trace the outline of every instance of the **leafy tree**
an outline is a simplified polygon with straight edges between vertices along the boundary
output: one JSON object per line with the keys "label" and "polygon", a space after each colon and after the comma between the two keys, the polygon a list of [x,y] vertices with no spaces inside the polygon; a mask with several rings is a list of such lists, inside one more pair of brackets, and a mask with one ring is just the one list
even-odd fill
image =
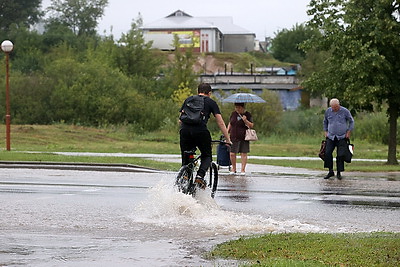
{"label": "leafy tree", "polygon": [[272,45],[271,50],[273,57],[283,62],[300,63],[305,59],[306,53],[298,46],[303,42],[308,39],[316,33],[316,31],[302,24],[296,24],[291,30],[284,29],[276,34],[276,37],[272,41]]}
{"label": "leafy tree", "polygon": [[52,4],[48,9],[52,12],[50,20],[59,21],[63,23],[72,29],[74,33],[79,36],[84,35],[95,35],[98,21],[104,14],[104,9],[108,4],[108,0],[52,0]]}
{"label": "leafy tree", "polygon": [[45,47],[49,50],[52,48],[62,44],[65,43],[70,46],[75,47],[76,47],[76,43],[80,42],[79,41],[77,37],[72,30],[66,25],[60,22],[60,21],[51,20],[47,22],[45,26],[45,30],[43,34],[43,43]]}
{"label": "leafy tree", "polygon": [[41,0],[0,0],[0,31],[7,32],[9,31],[11,25],[15,24],[16,25],[21,25],[28,26],[32,25],[39,20],[39,18],[43,15],[40,10]]}
{"label": "leafy tree", "polygon": [[317,70],[302,83],[308,89],[315,92],[322,92],[328,97],[336,97],[350,104],[357,109],[372,110],[374,102],[380,105],[386,102],[388,106],[389,134],[388,155],[387,164],[398,164],[396,156],[397,136],[397,121],[400,110],[400,62],[398,58],[400,51],[400,40],[399,36],[400,28],[400,1],[374,0],[311,0],[308,12],[312,17],[309,23],[310,28],[321,30],[321,36],[316,35],[305,43],[305,47],[330,52],[330,56],[325,62],[325,67]]}
{"label": "leafy tree", "polygon": [[14,44],[14,49],[10,55],[12,64],[13,71],[17,70],[28,74],[41,69],[43,66],[43,54],[44,48],[41,35],[35,31],[31,31],[25,27],[17,27],[11,26],[11,30],[9,34]]}
{"label": "leafy tree", "polygon": [[166,87],[169,89],[165,91],[164,95],[170,98],[174,91],[178,89],[181,84],[183,84],[187,87],[193,89],[192,94],[196,93],[197,83],[196,76],[193,70],[193,66],[195,62],[195,58],[193,54],[193,47],[185,47],[184,50],[180,46],[179,39],[178,35],[175,35],[173,45],[175,48],[173,61],[169,68],[166,72]]}
{"label": "leafy tree", "polygon": [[131,25],[131,28],[127,34],[123,34],[119,41],[119,48],[115,54],[115,58],[117,65],[126,75],[131,76],[142,76],[147,78],[151,78],[155,77],[158,73],[159,68],[161,64],[160,59],[154,56],[151,50],[152,43],[150,42],[146,43],[144,39],[142,31],[138,28],[142,25],[142,19],[139,17],[138,19],[133,21]]}

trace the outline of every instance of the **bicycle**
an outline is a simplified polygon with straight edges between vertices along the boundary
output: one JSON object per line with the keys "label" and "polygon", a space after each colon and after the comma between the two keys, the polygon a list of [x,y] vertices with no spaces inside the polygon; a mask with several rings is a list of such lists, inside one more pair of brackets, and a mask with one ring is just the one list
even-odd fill
{"label": "bicycle", "polygon": [[[187,165],[183,165],[178,172],[175,182],[175,186],[177,186],[179,192],[190,195],[195,196],[198,187],[195,182],[195,174],[201,155],[201,154],[196,156],[196,152],[197,148],[193,148],[195,149],[188,151],[184,151],[184,156],[189,158],[189,162]],[[211,189],[211,196],[213,199],[217,190],[218,180],[218,168],[216,163],[212,160],[209,172],[209,182],[207,186]],[[221,140],[212,140],[211,143],[229,144]]]}

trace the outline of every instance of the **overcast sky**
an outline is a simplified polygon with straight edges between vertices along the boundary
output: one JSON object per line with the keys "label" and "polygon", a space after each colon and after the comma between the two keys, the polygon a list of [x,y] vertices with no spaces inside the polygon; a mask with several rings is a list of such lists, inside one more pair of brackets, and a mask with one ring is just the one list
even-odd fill
{"label": "overcast sky", "polygon": [[[120,37],[121,33],[126,33],[130,28],[133,19],[137,19],[139,12],[142,16],[144,25],[153,22],[170,14],[179,9],[194,17],[215,16],[227,16],[232,17],[234,24],[256,34],[256,38],[263,41],[265,36],[274,37],[276,32],[283,29],[290,29],[297,23],[302,23],[308,20],[306,12],[310,0],[252,0],[248,1],[240,0],[156,0],[108,0],[109,3],[105,10],[105,14],[99,23],[98,31],[101,35],[105,30],[107,35],[112,32],[116,38]],[[52,0],[43,0],[43,7],[49,6]]]}

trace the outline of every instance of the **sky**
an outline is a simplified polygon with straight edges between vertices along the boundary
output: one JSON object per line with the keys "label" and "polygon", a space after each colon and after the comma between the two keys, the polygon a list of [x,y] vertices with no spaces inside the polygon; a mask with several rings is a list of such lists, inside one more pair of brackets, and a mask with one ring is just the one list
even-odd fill
{"label": "sky", "polygon": [[[106,36],[112,33],[118,39],[122,33],[127,33],[131,26],[132,21],[138,18],[139,12],[143,19],[143,24],[145,25],[167,16],[177,10],[181,10],[194,17],[215,16],[225,16],[232,17],[234,24],[256,34],[256,39],[262,40],[266,37],[274,37],[277,32],[284,29],[291,29],[296,23],[301,24],[309,19],[306,13],[310,0],[254,0],[250,1],[236,0],[169,0],[108,0],[108,5],[105,9],[105,13],[100,21],[97,29],[99,34],[106,32]],[[42,7],[50,6],[51,0],[43,0]]]}

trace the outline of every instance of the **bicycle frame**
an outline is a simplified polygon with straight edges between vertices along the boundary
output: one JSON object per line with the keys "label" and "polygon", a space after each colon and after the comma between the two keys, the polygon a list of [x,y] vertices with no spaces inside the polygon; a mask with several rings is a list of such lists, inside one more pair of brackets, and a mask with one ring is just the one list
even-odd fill
{"label": "bicycle frame", "polygon": [[[184,151],[184,156],[188,158],[188,164],[181,167],[176,178],[175,184],[178,188],[179,191],[183,193],[188,194],[195,196],[197,188],[196,184],[194,182],[194,172],[200,158],[201,158],[201,154],[196,157],[196,149],[189,151]],[[217,166],[215,162],[211,162],[210,168],[209,170],[210,176],[208,185],[211,189],[211,197],[214,198],[217,189],[218,179],[218,170]],[[213,143],[217,142],[227,144],[220,140],[212,140]]]}

